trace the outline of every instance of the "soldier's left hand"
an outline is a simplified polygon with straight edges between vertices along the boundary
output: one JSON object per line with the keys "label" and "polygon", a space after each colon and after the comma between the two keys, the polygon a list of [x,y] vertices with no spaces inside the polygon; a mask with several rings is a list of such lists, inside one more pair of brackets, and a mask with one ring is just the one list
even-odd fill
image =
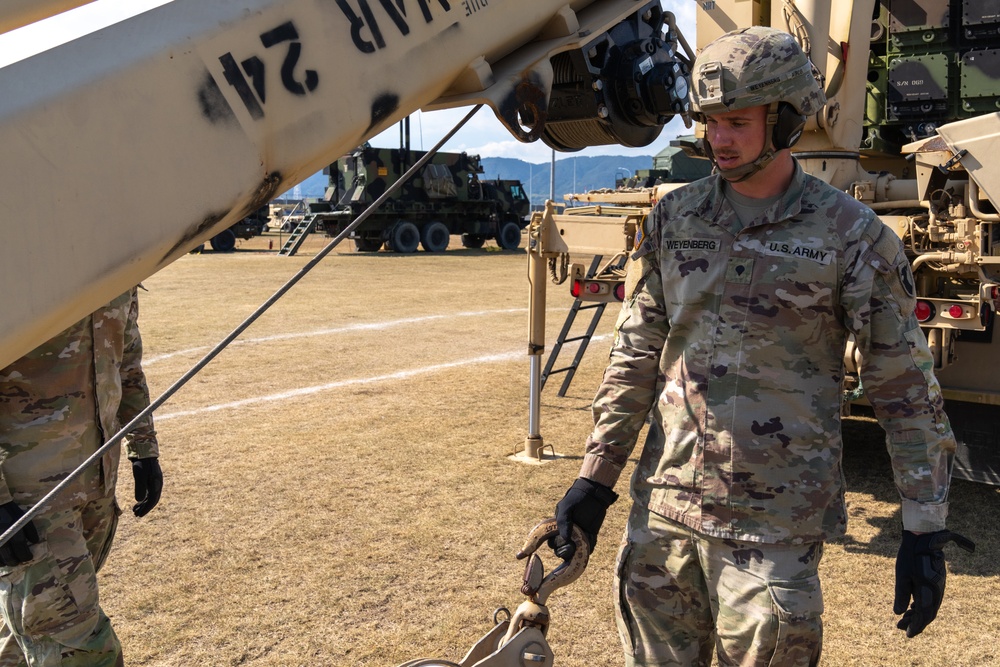
{"label": "soldier's left hand", "polygon": [[155,507],[160,499],[163,483],[163,477],[157,456],[132,460],[132,469],[135,482],[135,500],[139,501],[132,508],[135,516],[142,517]]}
{"label": "soldier's left hand", "polygon": [[896,626],[911,638],[921,633],[935,618],[943,599],[947,572],[943,551],[944,544],[953,541],[967,551],[974,551],[975,545],[969,539],[948,530],[919,534],[904,530],[901,544],[898,552],[895,570],[896,575],[894,609],[894,614],[903,614]]}
{"label": "soldier's left hand", "polygon": [[[40,543],[39,535],[33,522],[28,521],[21,529],[14,533],[4,545],[0,546],[0,566],[11,567],[31,561],[33,556],[29,545]],[[0,506],[0,532],[5,532],[17,522],[25,513],[13,500]]]}

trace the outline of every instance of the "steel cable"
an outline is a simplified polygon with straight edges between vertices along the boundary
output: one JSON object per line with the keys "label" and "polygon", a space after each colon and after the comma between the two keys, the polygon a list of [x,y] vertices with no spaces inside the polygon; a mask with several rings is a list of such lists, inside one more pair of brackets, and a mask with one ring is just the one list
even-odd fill
{"label": "steel cable", "polygon": [[89,466],[98,461],[103,454],[116,445],[136,426],[151,413],[157,409],[207,365],[213,359],[307,274],[359,225],[365,220],[393,193],[407,181],[460,129],[464,126],[483,105],[479,104],[471,109],[434,147],[423,156],[339,234],[333,239],[311,260],[179,379],[108,440],[26,512],[0,536],[0,545],[5,544],[14,534],[20,530]]}

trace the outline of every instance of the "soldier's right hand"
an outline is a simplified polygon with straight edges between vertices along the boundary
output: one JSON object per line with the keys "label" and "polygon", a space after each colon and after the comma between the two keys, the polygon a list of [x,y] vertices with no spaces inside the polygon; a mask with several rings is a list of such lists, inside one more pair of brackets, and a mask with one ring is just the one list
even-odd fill
{"label": "soldier's right hand", "polygon": [[[30,521],[11,536],[9,540],[0,547],[0,565],[7,567],[15,566],[29,561],[33,558],[29,544],[38,544],[40,540],[36,529],[33,523]],[[11,501],[0,505],[0,533],[6,532],[13,525],[24,515],[24,511],[15,502]]]}
{"label": "soldier's right hand", "polygon": [[555,551],[557,556],[567,561],[572,559],[575,552],[575,546],[572,540],[572,527],[574,523],[582,529],[586,536],[592,553],[597,541],[597,536],[605,518],[607,509],[617,500],[618,496],[611,488],[583,477],[577,479],[556,506],[556,517],[559,534],[549,539],[548,545]]}

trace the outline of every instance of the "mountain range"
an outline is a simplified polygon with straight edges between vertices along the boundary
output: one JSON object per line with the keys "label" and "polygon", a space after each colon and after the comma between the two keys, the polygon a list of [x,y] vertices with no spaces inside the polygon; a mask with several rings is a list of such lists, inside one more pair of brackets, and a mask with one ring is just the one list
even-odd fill
{"label": "mountain range", "polygon": [[[653,156],[572,156],[555,159],[555,201],[562,202],[564,194],[604,188],[614,188],[616,179],[633,175],[638,170],[647,170],[653,168]],[[552,166],[550,162],[535,164],[514,158],[492,157],[483,157],[481,161],[484,171],[480,178],[520,180],[533,205],[540,206],[549,198],[552,190],[550,176]],[[290,199],[317,198],[322,197],[328,183],[327,176],[317,173],[280,197]]]}

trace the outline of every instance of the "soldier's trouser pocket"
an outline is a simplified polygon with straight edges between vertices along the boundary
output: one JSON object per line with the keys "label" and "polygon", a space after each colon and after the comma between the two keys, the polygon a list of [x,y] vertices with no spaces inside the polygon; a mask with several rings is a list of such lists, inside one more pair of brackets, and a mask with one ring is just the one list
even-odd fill
{"label": "soldier's trouser pocket", "polygon": [[771,626],[775,629],[774,636],[774,652],[769,664],[772,667],[788,667],[793,666],[810,667],[818,664],[822,645],[822,619],[823,605],[819,577],[812,577],[804,580],[786,582],[774,581],[768,583],[768,589],[771,596],[775,623]]}
{"label": "soldier's trouser pocket", "polygon": [[712,663],[713,625],[709,595],[699,563],[697,550],[690,537],[690,530],[677,527],[638,505],[633,505],[627,530],[618,558],[615,580],[615,601],[618,628],[627,667],[668,666],[696,667]]}

